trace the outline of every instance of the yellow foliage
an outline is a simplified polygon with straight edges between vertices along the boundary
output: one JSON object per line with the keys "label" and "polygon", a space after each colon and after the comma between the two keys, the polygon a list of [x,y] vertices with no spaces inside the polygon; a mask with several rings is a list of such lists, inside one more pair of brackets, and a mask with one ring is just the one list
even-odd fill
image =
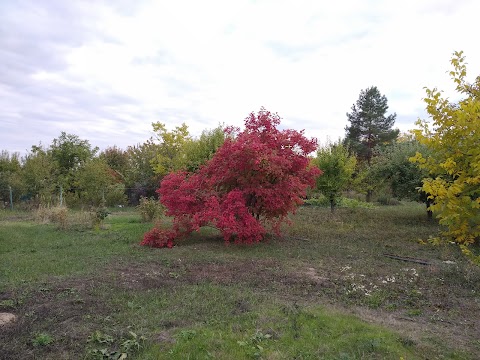
{"label": "yellow foliage", "polygon": [[155,173],[161,175],[165,175],[171,172],[183,168],[185,161],[185,148],[192,140],[188,130],[188,126],[184,123],[180,126],[175,127],[173,131],[168,131],[164,123],[157,122],[152,124],[153,129],[156,134],[156,136],[160,143],[158,146],[156,157],[151,161],[151,165]]}
{"label": "yellow foliage", "polygon": [[431,150],[431,155],[425,157],[419,153],[409,159],[429,172],[430,177],[423,180],[423,189],[434,202],[431,208],[447,230],[442,234],[444,238],[452,239],[462,246],[462,251],[473,259],[475,255],[466,247],[480,238],[480,178],[480,76],[471,84],[466,81],[467,74],[464,56],[462,52],[455,52],[451,60],[453,70],[449,73],[456,86],[457,92],[464,98],[454,104],[443,96],[441,91],[435,89],[426,89],[426,109],[432,121],[420,120],[416,121],[418,128],[412,131],[416,139]]}

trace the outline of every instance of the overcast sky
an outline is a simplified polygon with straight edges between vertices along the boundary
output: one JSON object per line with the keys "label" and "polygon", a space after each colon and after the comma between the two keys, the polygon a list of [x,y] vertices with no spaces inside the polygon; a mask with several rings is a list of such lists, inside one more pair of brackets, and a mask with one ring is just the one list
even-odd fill
{"label": "overcast sky", "polygon": [[328,137],[333,140],[344,135],[348,112],[362,89],[375,85],[389,100],[390,111],[397,113],[396,127],[404,131],[413,128],[416,118],[425,116],[423,109],[424,86],[452,89],[447,72],[452,51],[465,50],[471,80],[480,73],[480,49],[478,45],[480,0],[450,0],[283,1],[277,0],[194,1],[168,0],[145,1],[0,0],[0,149],[25,153],[33,144],[48,144],[63,131],[77,135],[102,149],[114,145],[124,148],[145,141],[152,135],[151,122],[161,121],[170,129],[185,122],[193,135],[219,124],[242,125],[245,116],[263,106],[283,117],[282,126],[300,130],[324,143]]}

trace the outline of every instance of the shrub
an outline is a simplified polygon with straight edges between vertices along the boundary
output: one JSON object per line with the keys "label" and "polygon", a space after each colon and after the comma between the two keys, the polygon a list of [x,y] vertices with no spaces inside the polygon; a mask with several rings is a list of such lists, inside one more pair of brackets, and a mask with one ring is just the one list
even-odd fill
{"label": "shrub", "polygon": [[144,234],[143,240],[139,245],[160,248],[166,247],[171,249],[174,245],[174,240],[176,236],[176,232],[173,230],[154,228]]}
{"label": "shrub", "polygon": [[97,208],[92,210],[90,214],[91,214],[91,219],[93,227],[94,226],[100,226],[110,213],[105,207],[99,207]]}
{"label": "shrub", "polygon": [[142,217],[142,221],[146,222],[150,222],[159,217],[163,214],[163,208],[160,202],[154,198],[141,197],[139,205],[136,207]]}

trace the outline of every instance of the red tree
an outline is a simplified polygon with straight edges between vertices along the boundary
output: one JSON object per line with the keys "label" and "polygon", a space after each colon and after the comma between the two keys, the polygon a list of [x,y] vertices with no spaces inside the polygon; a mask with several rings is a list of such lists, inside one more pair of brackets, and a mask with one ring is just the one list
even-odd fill
{"label": "red tree", "polygon": [[251,113],[245,120],[245,130],[235,136],[238,130],[231,128],[226,130],[228,136],[223,146],[219,148],[213,158],[195,173],[179,172],[172,173],[164,178],[158,191],[162,204],[167,208],[167,215],[174,217],[173,230],[176,238],[183,236],[206,225],[218,228],[222,233],[226,242],[245,243],[249,244],[261,241],[266,232],[265,226],[269,225],[278,235],[282,221],[286,221],[289,213],[293,213],[302,200],[307,188],[315,185],[315,178],[322,173],[318,168],[309,167],[308,154],[316,150],[316,139],[307,139],[302,131],[276,129],[280,122],[279,116],[271,113],[262,108],[257,115]]}

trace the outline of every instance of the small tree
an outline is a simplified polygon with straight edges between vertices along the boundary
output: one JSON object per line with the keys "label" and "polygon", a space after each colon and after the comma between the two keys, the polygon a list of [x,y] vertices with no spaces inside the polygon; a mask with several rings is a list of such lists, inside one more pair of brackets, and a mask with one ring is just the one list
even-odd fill
{"label": "small tree", "polygon": [[[279,232],[281,223],[286,220],[288,214],[295,211],[305,195],[307,187],[315,185],[315,177],[321,173],[316,167],[309,167],[308,154],[316,149],[316,139],[309,140],[300,132],[293,130],[278,130],[280,118],[262,108],[257,115],[251,113],[245,120],[246,130],[237,134],[237,130],[230,128],[227,132],[227,139],[211,159],[194,173],[182,171],[170,174],[164,178],[158,191],[162,203],[166,208],[166,215],[174,217],[174,228],[160,237],[166,239],[177,238],[203,226],[209,225],[218,228],[222,233],[226,242],[249,243],[261,241],[266,233],[265,225],[270,225],[275,232]],[[167,244],[162,241],[158,244]]]}
{"label": "small tree", "polygon": [[333,213],[340,194],[350,180],[355,169],[356,161],[355,156],[349,154],[348,150],[340,140],[336,143],[330,144],[325,147],[320,148],[317,152],[317,156],[312,163],[323,171],[323,175],[317,178],[316,185],[317,189],[325,195],[329,199],[332,213]]}
{"label": "small tree", "polygon": [[[411,160],[427,171],[430,177],[424,179],[422,188],[434,203],[429,207],[437,216],[441,224],[446,226],[447,230],[443,234],[444,238],[454,239],[466,254],[471,254],[468,246],[480,238],[480,95],[480,75],[472,85],[466,82],[466,70],[465,59],[462,52],[455,52],[451,62],[453,69],[449,74],[456,85],[457,92],[465,97],[457,102],[452,103],[437,89],[426,89],[426,108],[433,122],[419,120],[416,124],[420,127],[413,131],[417,140],[431,151],[426,156],[418,152]],[[480,263],[480,256],[475,259]]]}

